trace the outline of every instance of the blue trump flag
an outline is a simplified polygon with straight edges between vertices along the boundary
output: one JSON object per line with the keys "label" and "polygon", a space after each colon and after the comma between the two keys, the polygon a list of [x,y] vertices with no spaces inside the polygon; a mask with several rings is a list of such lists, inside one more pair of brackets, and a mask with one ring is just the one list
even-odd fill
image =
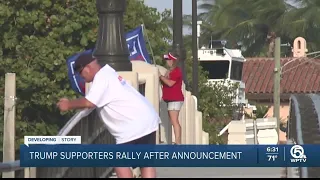
{"label": "blue trump flag", "polygon": [[151,59],[150,61],[149,55],[146,48],[146,44],[144,40],[143,33],[143,27],[142,25],[131,31],[126,34],[126,39],[128,48],[130,55],[130,60],[141,60],[151,64]]}
{"label": "blue trump flag", "polygon": [[93,53],[93,51],[92,50],[88,50],[81,53],[78,53],[72,56],[67,59],[68,77],[70,81],[71,85],[71,88],[78,93],[79,93],[84,96],[85,94],[85,82],[83,78],[79,75],[79,73],[74,72],[74,66],[75,62],[81,54]]}
{"label": "blue trump flag", "polygon": [[[148,52],[146,48],[146,45],[143,34],[143,25],[140,25],[140,26],[126,34],[126,39],[128,48],[130,55],[129,59],[132,60],[130,61],[137,60],[144,61],[151,64],[151,61]],[[73,55],[67,59],[68,72],[68,76],[71,84],[72,89],[76,92],[84,96],[85,94],[85,82],[84,80],[78,73],[74,72],[73,67],[75,62],[82,53],[93,53],[94,49],[92,49]]]}

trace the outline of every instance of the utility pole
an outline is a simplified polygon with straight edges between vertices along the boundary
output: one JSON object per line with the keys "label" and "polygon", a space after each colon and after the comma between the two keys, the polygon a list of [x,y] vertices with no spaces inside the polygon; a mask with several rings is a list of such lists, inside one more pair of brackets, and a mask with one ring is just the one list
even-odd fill
{"label": "utility pole", "polygon": [[198,50],[197,31],[197,0],[192,0],[192,49],[193,61],[192,76],[192,91],[194,96],[198,98]]}
{"label": "utility pole", "polygon": [[[15,116],[16,110],[15,106],[16,98],[16,77],[15,73],[7,73],[5,76],[5,94],[4,99],[5,97],[4,104],[4,122],[3,129],[4,127],[3,134],[3,162],[10,162],[15,161]],[[2,177],[3,178],[15,178],[15,172],[13,171],[11,172],[3,172]]]}
{"label": "utility pole", "polygon": [[274,104],[273,115],[276,119],[277,117],[277,129],[278,135],[279,137],[280,125],[280,87],[281,69],[281,61],[280,63],[281,56],[280,58],[281,50],[281,41],[280,37],[277,37],[275,40],[275,44],[274,59],[275,63],[274,76]]}
{"label": "utility pole", "polygon": [[186,86],[186,88],[188,88],[187,81],[186,81],[185,62],[186,54],[183,43],[183,17],[182,0],[173,0],[173,48],[172,46],[173,51],[177,52],[179,56],[179,61],[178,65],[181,69],[183,74],[183,80]]}

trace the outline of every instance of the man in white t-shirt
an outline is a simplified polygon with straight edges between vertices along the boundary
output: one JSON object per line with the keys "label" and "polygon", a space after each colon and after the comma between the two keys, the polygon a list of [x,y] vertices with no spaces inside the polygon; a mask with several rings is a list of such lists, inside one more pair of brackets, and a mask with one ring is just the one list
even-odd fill
{"label": "man in white t-shirt", "polygon": [[[91,108],[96,107],[101,120],[103,120],[110,133],[114,136],[117,144],[156,144],[156,132],[159,127],[160,120],[159,116],[153,107],[144,96],[140,94],[137,90],[127,83],[122,77],[118,75],[116,71],[108,65],[101,67],[95,58],[90,54],[82,54],[77,60],[75,64],[75,71],[79,73],[87,82],[92,82],[90,89],[85,97],[73,100],[69,100],[64,98],[59,101],[57,105],[61,111],[67,111],[72,109]],[[129,178],[133,176],[130,167],[117,167],[115,170],[119,178]],[[149,167],[141,167],[141,171],[142,177],[147,177],[152,178],[156,177],[155,168]]]}

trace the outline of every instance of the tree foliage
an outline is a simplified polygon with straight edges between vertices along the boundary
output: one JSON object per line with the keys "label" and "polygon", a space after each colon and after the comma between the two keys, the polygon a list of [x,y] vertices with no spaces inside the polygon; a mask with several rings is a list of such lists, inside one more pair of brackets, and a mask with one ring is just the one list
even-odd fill
{"label": "tree foliage", "polygon": [[[78,95],[71,89],[67,74],[66,59],[75,53],[94,47],[97,37],[98,21],[95,0],[80,1],[60,0],[0,0],[0,23],[1,27],[0,34],[0,89],[4,89],[4,74],[11,72],[16,73],[17,98],[16,111],[16,131],[17,145],[20,144],[24,135],[54,135],[62,124],[69,119],[73,112],[61,114],[56,107],[56,103],[60,97],[65,97],[74,98]],[[142,1],[134,0],[129,0],[124,18],[125,24],[125,31],[129,31],[144,22],[149,38],[153,40],[151,45],[155,55],[160,57],[165,52],[168,45],[162,40],[170,37],[170,32],[166,25],[161,21],[171,14],[168,12],[158,13],[156,9],[145,6]],[[0,119],[4,119],[3,114],[3,104],[0,102]],[[0,99],[4,99],[4,91],[0,91]],[[3,129],[1,125],[0,130],[2,134]]]}
{"label": "tree foliage", "polygon": [[[237,46],[238,41],[242,43],[244,54],[247,56],[266,56],[271,41],[270,36],[273,34],[281,38],[282,43],[290,43],[292,45],[295,38],[300,36],[305,38],[307,42],[309,52],[318,51],[320,47],[320,43],[318,42],[319,36],[320,19],[316,16],[313,15],[320,10],[320,5],[319,1],[313,0],[295,0],[295,2],[286,0],[267,1],[263,0],[246,0],[246,3],[235,0],[199,0],[199,9],[203,12],[199,15],[199,19],[203,21],[202,31],[203,29],[202,39],[204,44],[207,44],[206,39],[210,39],[211,36],[214,39],[225,39],[229,42],[228,46],[231,47]],[[282,47],[283,56],[291,56],[291,47]]]}
{"label": "tree foliage", "polygon": [[149,53],[153,52],[154,56],[154,61],[158,62],[162,59],[162,55],[168,51],[169,46],[166,40],[172,38],[171,33],[167,24],[167,19],[171,17],[171,10],[166,10],[162,12],[158,12],[156,8],[149,7],[144,4],[143,1],[127,0],[127,8],[126,13],[124,18],[125,26],[125,30],[128,31],[135,28],[140,24],[144,24],[145,26],[144,32],[148,50]]}
{"label": "tree foliage", "polygon": [[245,114],[246,118],[264,118],[268,112],[270,107],[268,106],[258,104],[254,102],[250,102],[251,105],[255,105],[256,107],[256,112],[255,114],[251,113],[252,114],[246,113]]}

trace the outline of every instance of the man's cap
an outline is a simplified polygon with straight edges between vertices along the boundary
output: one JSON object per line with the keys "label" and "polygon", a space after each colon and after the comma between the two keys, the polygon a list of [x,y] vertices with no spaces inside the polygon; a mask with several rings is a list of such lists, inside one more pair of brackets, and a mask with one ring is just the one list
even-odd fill
{"label": "man's cap", "polygon": [[86,54],[81,54],[77,59],[75,62],[74,69],[75,72],[79,72],[87,65],[92,62],[96,59],[92,54],[93,53],[84,53]]}

